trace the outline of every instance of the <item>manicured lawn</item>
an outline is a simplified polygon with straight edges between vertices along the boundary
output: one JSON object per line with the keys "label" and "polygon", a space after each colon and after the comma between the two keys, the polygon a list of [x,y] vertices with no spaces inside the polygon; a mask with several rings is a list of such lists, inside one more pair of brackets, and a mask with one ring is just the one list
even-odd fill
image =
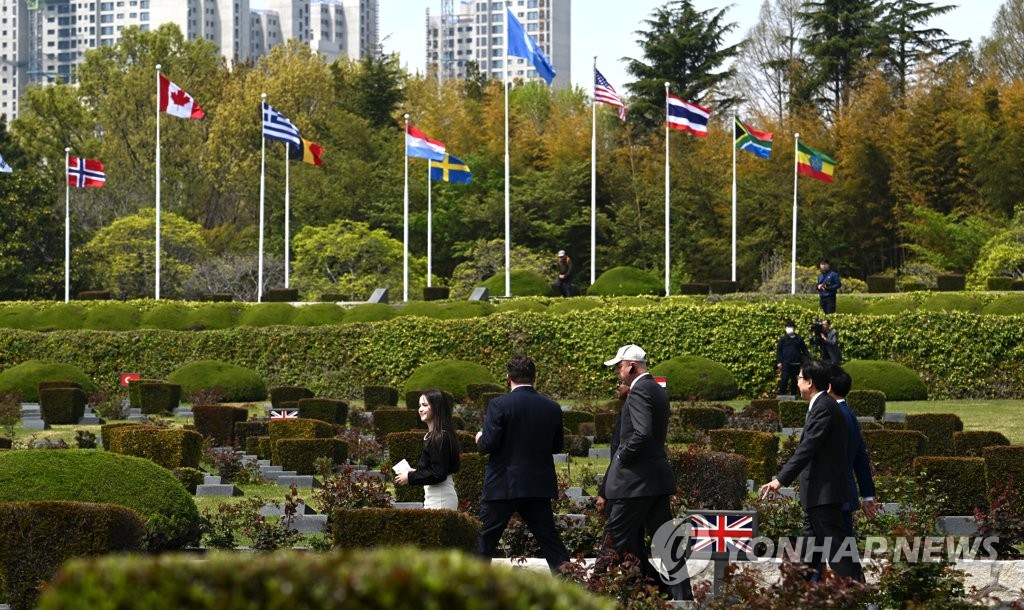
{"label": "manicured lawn", "polygon": [[1024,444],[1024,400],[942,400],[938,401],[921,401],[887,402],[886,412],[901,412],[910,414],[929,413],[955,413],[963,422],[965,430],[992,430],[1001,432],[1015,445]]}

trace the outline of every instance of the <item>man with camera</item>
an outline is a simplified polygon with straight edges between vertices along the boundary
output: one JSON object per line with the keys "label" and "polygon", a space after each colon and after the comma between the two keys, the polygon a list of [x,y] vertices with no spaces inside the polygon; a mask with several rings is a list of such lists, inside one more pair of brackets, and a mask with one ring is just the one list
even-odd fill
{"label": "man with camera", "polygon": [[834,313],[836,309],[836,295],[838,290],[841,286],[841,281],[838,273],[830,268],[829,260],[822,258],[819,263],[820,272],[818,276],[816,288],[819,294],[819,300],[820,306],[824,314],[828,315]]}
{"label": "man with camera", "polygon": [[811,345],[817,347],[820,351],[822,361],[828,364],[839,366],[841,363],[841,351],[838,344],[838,331],[832,327],[829,319],[825,318],[812,324],[810,328],[810,333]]}

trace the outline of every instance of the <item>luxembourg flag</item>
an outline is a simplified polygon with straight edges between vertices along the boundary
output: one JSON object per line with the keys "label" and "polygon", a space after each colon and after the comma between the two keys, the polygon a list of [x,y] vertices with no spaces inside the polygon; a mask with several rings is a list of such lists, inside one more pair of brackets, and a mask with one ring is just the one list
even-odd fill
{"label": "luxembourg flag", "polygon": [[429,159],[435,161],[441,161],[445,160],[446,148],[444,144],[436,140],[431,139],[422,132],[411,125],[407,125],[406,142],[407,146],[406,153],[408,157],[421,158]]}
{"label": "luxembourg flag", "polygon": [[201,119],[205,116],[204,112],[191,96],[160,73],[159,78],[159,110],[181,118],[192,119]]}
{"label": "luxembourg flag", "polygon": [[667,98],[667,121],[668,127],[679,130],[686,131],[697,137],[706,137],[708,133],[708,125],[710,110],[669,94]]}

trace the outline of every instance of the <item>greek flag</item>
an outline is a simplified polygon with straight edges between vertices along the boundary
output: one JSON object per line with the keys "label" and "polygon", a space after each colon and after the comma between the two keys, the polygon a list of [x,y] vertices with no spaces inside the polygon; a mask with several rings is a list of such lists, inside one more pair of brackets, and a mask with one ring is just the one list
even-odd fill
{"label": "greek flag", "polygon": [[9,173],[13,172],[13,168],[0,156],[0,172]]}
{"label": "greek flag", "polygon": [[262,116],[263,118],[263,137],[287,143],[292,147],[301,149],[303,146],[299,130],[285,117],[281,113],[265,102],[263,102]]}

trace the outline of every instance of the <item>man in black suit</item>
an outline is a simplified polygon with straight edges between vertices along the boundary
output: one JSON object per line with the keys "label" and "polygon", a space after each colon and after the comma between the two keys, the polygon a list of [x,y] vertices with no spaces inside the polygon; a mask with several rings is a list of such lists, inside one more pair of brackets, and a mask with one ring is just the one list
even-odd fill
{"label": "man in black suit", "polygon": [[666,442],[669,414],[669,400],[666,390],[658,384],[648,372],[645,351],[637,345],[627,345],[620,348],[614,358],[605,362],[605,366],[612,366],[621,383],[629,386],[629,391],[618,418],[612,441],[613,454],[602,484],[601,494],[608,504],[604,551],[613,550],[622,558],[629,554],[640,560],[641,571],[656,582],[663,591],[669,591],[649,560],[644,532],[655,532],[663,524],[672,519],[670,499],[676,490],[676,481],[667,457]]}
{"label": "man in black suit", "polygon": [[817,359],[803,362],[797,380],[802,397],[810,401],[807,415],[800,442],[795,452],[774,479],[760,488],[761,498],[774,493],[782,486],[787,486],[800,476],[800,498],[805,514],[802,536],[805,559],[812,566],[822,563],[826,558],[831,568],[839,575],[863,581],[863,575],[852,538],[848,534],[842,518],[842,504],[849,501],[847,448],[849,439],[845,418],[838,403],[825,392],[830,386],[830,367]]}
{"label": "man in black suit", "polygon": [[479,451],[490,455],[485,472],[480,517],[482,523],[477,553],[483,557],[491,558],[512,515],[518,513],[535,537],[552,572],[557,573],[560,565],[569,560],[569,554],[558,533],[554,522],[551,500],[557,497],[557,482],[552,454],[563,452],[564,437],[562,411],[558,404],[538,393],[533,386],[536,376],[536,367],[532,360],[522,354],[511,357],[507,367],[507,380],[511,391],[490,401],[485,415],[483,429],[475,435]]}

